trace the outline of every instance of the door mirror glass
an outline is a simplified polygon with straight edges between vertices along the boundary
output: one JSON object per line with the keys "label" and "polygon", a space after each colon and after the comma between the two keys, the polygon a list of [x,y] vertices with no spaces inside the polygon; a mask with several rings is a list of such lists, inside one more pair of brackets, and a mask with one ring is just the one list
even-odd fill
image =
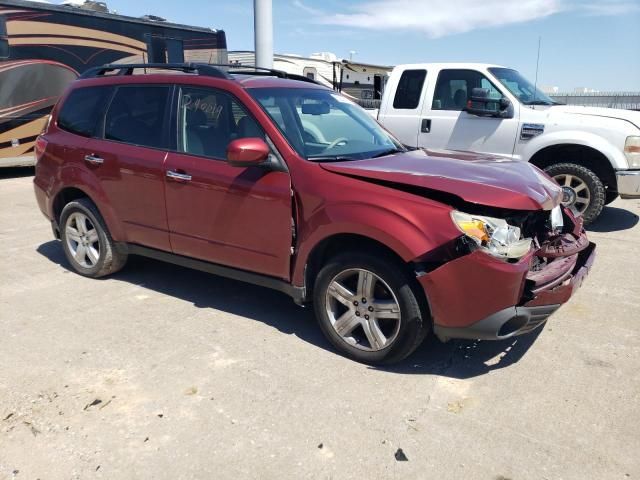
{"label": "door mirror glass", "polygon": [[226,152],[226,157],[229,164],[233,166],[242,167],[247,167],[260,165],[264,163],[268,158],[270,151],[268,146],[263,139],[254,137],[248,138],[239,138],[229,143]]}
{"label": "door mirror glass", "polygon": [[512,103],[507,98],[503,97],[499,99],[491,96],[489,89],[483,88],[473,88],[471,95],[464,110],[471,114],[479,116],[488,116],[499,117],[504,116],[504,112],[508,110]]}

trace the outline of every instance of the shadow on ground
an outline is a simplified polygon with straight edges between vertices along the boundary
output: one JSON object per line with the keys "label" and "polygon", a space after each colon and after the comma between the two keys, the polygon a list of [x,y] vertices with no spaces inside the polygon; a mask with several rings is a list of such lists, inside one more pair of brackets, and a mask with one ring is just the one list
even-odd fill
{"label": "shadow on ground", "polygon": [[30,176],[34,176],[35,172],[34,167],[4,167],[0,169],[0,179],[17,178]]}
{"label": "shadow on ground", "polygon": [[[335,353],[333,348],[322,334],[315,321],[312,307],[300,308],[285,294],[269,289],[142,257],[131,256],[126,268],[109,278],[127,282],[187,301],[199,308],[209,308],[260,321],[286,334],[292,334],[309,343]],[[433,336],[429,337],[415,353],[401,363],[387,367],[370,367],[394,373],[407,374],[428,374],[459,378],[471,378],[515,363],[523,356],[539,334],[540,329],[535,333],[510,340],[496,342],[478,341],[453,341],[443,344]],[[69,268],[59,241],[50,241],[39,246],[37,252],[65,269]]]}
{"label": "shadow on ground", "polygon": [[640,221],[639,216],[628,210],[620,208],[607,206],[603,210],[600,216],[591,224],[586,227],[587,231],[591,231],[604,233],[625,230],[633,228]]}

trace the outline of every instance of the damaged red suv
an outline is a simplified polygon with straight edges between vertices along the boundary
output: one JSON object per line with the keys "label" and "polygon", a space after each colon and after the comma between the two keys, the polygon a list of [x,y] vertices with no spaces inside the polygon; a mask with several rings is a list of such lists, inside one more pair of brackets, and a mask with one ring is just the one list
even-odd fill
{"label": "damaged red suv", "polygon": [[594,245],[587,240],[581,221],[560,206],[561,189],[541,171],[529,164],[457,152],[409,151],[358,106],[339,94],[306,79],[274,71],[183,64],[159,66],[149,73],[138,65],[110,65],[89,71],[65,93],[54,110],[47,130],[38,140],[35,191],[39,207],[50,221],[72,268],[83,276],[102,277],[123,268],[129,255],[142,255],[283,291],[300,304],[313,303],[321,329],[340,352],[359,361],[378,363],[397,362],[412,353],[431,329],[440,338],[500,339],[529,332],[543,324],[578,288],[594,260]]}

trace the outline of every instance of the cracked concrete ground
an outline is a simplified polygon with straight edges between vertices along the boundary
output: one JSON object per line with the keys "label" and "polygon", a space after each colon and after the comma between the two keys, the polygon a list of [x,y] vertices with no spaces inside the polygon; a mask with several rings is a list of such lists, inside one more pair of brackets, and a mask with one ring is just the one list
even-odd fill
{"label": "cracked concrete ground", "polygon": [[0,171],[0,479],[145,478],[297,478],[577,479],[640,479],[640,224],[640,201],[615,201],[589,233],[599,247],[593,271],[571,302],[554,315],[543,331],[507,342],[451,342],[443,345],[431,338],[413,356],[398,366],[383,369],[364,366],[336,355],[318,331],[310,311],[301,309],[280,293],[145,259],[133,258],[125,270],[106,280],[89,280],[68,271],[61,249],[35,204],[29,170]]}

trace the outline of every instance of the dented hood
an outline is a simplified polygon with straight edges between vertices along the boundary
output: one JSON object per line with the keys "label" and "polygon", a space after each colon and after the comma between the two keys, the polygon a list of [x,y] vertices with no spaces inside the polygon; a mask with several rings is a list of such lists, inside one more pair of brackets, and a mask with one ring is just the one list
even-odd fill
{"label": "dented hood", "polygon": [[550,210],[561,202],[562,189],[545,174],[529,163],[465,152],[417,150],[373,159],[320,164],[324,169],[336,173],[384,184],[389,187],[407,185],[455,195],[467,202],[499,208],[522,210]]}

